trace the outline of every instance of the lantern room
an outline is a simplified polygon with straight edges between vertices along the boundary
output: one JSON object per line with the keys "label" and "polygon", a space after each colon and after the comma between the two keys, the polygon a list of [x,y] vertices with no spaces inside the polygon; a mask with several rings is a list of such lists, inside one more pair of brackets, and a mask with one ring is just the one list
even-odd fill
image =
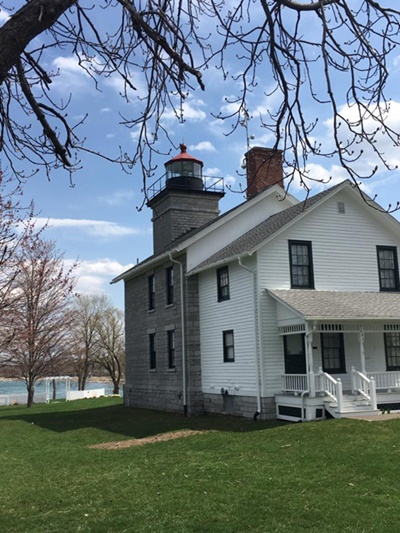
{"label": "lantern room", "polygon": [[166,177],[166,188],[172,188],[194,190],[203,190],[204,186],[203,184],[202,173],[203,162],[187,153],[187,148],[185,144],[180,144],[181,153],[165,163]]}

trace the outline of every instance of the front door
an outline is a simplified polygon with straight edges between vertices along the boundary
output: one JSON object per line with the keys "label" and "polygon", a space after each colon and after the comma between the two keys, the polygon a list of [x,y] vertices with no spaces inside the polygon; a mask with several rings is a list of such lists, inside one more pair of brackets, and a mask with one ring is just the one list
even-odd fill
{"label": "front door", "polygon": [[285,371],[286,374],[306,374],[305,341],[304,343],[305,335],[303,334],[295,334],[291,335],[287,335],[283,337],[284,341],[284,349]]}

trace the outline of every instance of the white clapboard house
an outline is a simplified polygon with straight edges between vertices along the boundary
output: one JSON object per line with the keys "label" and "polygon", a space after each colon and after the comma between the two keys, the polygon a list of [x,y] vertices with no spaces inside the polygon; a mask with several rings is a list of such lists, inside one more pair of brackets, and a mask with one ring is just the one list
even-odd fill
{"label": "white clapboard house", "polygon": [[[181,154],[166,164],[167,177],[150,198],[149,204],[153,211],[155,254],[116,278],[125,282],[126,301],[127,370],[125,392],[126,405],[167,409],[186,413],[213,412],[265,418],[277,417],[288,420],[304,420],[380,413],[380,409],[400,409],[400,294],[398,259],[400,243],[400,224],[346,180],[300,202],[283,190],[281,153],[255,147],[246,154],[248,189],[246,202],[219,216],[216,206],[223,192],[215,187],[208,189],[201,174],[202,162],[187,154],[183,146]],[[209,214],[207,220],[191,222],[188,218],[195,216],[196,206]],[[171,230],[179,218],[186,229]],[[198,181],[192,192],[191,177],[204,183]],[[208,193],[212,209],[205,208]]]}

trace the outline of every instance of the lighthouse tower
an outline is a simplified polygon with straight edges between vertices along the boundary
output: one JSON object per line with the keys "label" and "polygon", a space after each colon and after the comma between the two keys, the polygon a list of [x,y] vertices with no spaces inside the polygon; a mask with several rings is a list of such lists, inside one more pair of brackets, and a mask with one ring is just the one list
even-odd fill
{"label": "lighthouse tower", "polygon": [[224,196],[223,183],[216,185],[214,181],[210,187],[206,187],[203,175],[203,162],[187,153],[186,145],[180,144],[180,153],[165,163],[165,175],[159,181],[159,186],[153,196],[149,193],[149,199],[147,205],[153,210],[153,242],[154,254],[158,254],[171,247],[172,243],[189,232],[200,227],[215,218],[219,215],[219,200]]}

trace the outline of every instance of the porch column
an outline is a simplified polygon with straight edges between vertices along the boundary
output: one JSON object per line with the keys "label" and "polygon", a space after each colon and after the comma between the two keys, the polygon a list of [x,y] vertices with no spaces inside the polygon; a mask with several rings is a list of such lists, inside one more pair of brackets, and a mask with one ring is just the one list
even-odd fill
{"label": "porch column", "polygon": [[313,356],[312,349],[313,335],[313,331],[310,327],[307,321],[306,324],[305,347],[306,355],[307,371],[309,383],[309,397],[316,397],[315,382],[315,377],[313,369]]}
{"label": "porch column", "polygon": [[364,342],[365,336],[363,326],[359,326],[359,335],[360,353],[361,367],[361,371],[365,376],[366,374],[365,353],[364,346]]}

